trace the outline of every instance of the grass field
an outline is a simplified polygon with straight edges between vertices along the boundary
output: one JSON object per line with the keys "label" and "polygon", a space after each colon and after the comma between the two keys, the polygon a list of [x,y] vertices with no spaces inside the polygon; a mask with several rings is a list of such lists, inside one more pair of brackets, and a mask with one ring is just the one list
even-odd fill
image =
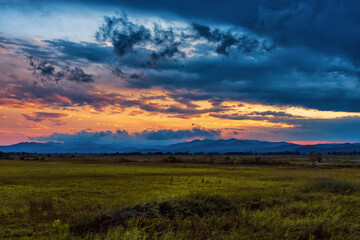
{"label": "grass field", "polygon": [[360,239],[360,168],[332,164],[312,167],[305,164],[269,165],[265,166],[193,163],[166,163],[153,160],[128,162],[120,161],[78,161],[64,159],[53,161],[36,161],[0,160],[0,239]]}

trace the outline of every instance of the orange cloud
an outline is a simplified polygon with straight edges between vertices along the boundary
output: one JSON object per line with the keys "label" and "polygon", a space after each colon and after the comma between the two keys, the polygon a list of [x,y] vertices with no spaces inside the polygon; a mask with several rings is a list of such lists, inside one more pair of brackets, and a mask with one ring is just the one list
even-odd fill
{"label": "orange cloud", "polygon": [[23,117],[30,121],[39,122],[41,122],[45,120],[55,120],[68,117],[70,115],[66,113],[62,113],[44,112],[32,112],[34,113],[26,114],[22,114]]}
{"label": "orange cloud", "polygon": [[41,129],[49,129],[49,127],[36,123],[34,124],[25,125],[27,126],[25,127],[36,130]]}

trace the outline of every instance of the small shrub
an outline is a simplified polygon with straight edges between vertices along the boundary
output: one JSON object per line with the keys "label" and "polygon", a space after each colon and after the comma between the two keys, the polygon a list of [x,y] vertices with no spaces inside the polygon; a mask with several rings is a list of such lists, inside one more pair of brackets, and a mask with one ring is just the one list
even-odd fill
{"label": "small shrub", "polygon": [[235,162],[229,157],[231,156],[225,156],[224,161],[223,159],[223,164],[232,164]]}
{"label": "small shrub", "polygon": [[120,162],[125,162],[123,163],[127,162],[131,162],[131,160],[130,159],[123,157],[121,157],[117,160]]}
{"label": "small shrub", "polygon": [[52,223],[52,235],[53,237],[56,236],[56,239],[59,240],[65,239],[69,239],[69,234],[70,236],[69,229],[69,225],[63,223],[58,219]]}
{"label": "small shrub", "polygon": [[309,159],[312,165],[314,166],[316,163],[316,162],[320,163],[322,159],[322,155],[320,153],[316,153],[312,152],[310,155],[310,158]]}

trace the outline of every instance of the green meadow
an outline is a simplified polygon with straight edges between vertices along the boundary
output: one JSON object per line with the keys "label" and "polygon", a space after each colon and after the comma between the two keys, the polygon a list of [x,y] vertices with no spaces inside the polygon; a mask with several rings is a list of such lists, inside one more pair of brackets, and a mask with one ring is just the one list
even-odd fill
{"label": "green meadow", "polygon": [[[236,157],[227,158],[225,163],[220,161],[224,156],[207,161],[193,159],[187,156],[174,158],[137,156],[129,160],[122,157],[104,158],[61,159],[23,160],[0,160],[0,239],[360,239],[360,170],[355,163],[350,164],[348,158],[343,165],[341,155],[312,167],[304,158],[286,157],[275,164],[252,164],[248,161],[237,161]],[[276,161],[277,156],[271,156],[266,161]]]}

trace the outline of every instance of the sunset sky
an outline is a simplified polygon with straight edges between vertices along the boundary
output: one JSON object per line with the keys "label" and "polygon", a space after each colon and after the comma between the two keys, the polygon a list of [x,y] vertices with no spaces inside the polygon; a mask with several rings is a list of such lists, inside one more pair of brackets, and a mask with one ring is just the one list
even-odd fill
{"label": "sunset sky", "polygon": [[7,145],[25,141],[96,142],[124,142],[138,144],[154,143],[163,144],[194,139],[213,139],[224,138],[253,139],[272,141],[287,141],[297,143],[360,142],[360,1],[347,0],[310,0],[306,1],[276,0],[248,0],[244,1],[222,0],[193,0],[171,1],[149,0],[61,1],[0,1],[0,145]]}

